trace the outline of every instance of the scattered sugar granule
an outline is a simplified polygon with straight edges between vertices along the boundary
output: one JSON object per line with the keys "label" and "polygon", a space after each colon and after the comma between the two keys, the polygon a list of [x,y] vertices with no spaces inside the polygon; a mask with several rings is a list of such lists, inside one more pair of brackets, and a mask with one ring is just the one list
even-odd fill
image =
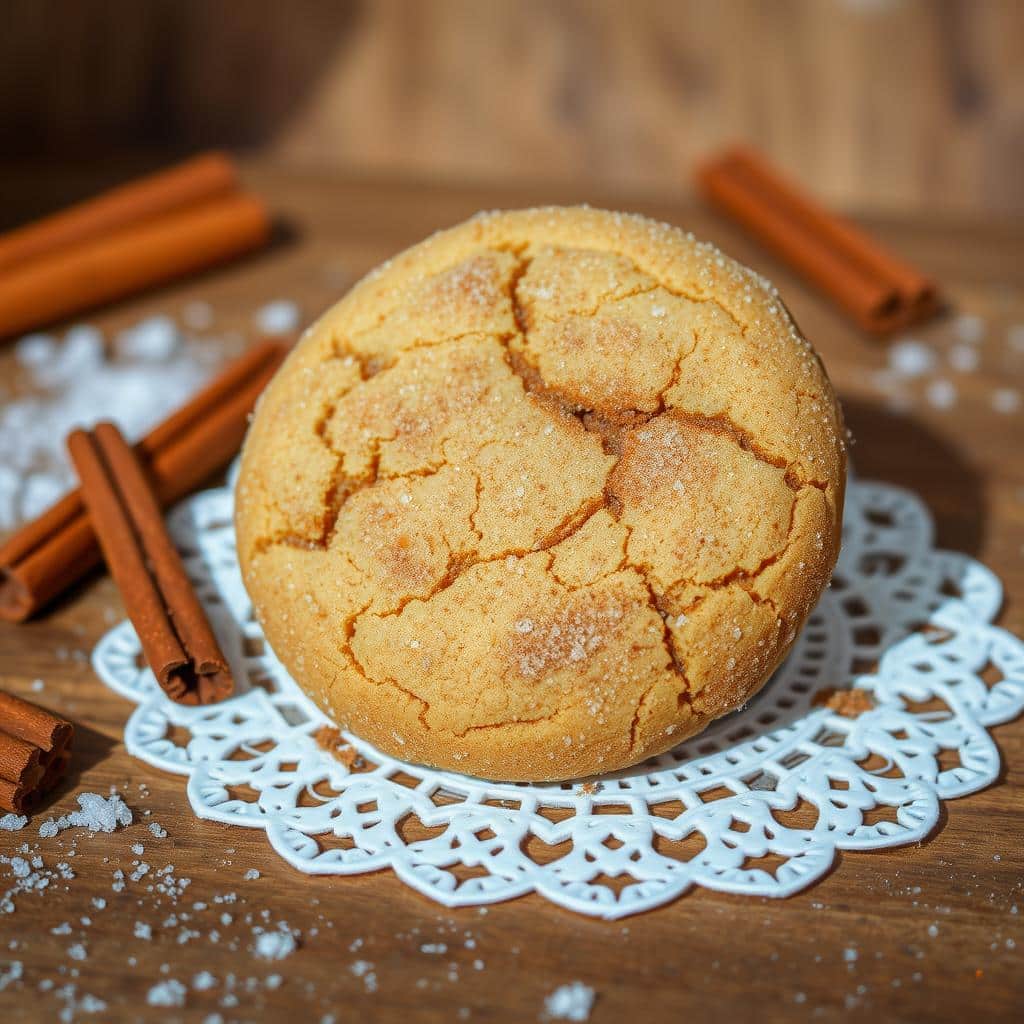
{"label": "scattered sugar granule", "polygon": [[37,678],[30,683],[30,687],[33,692],[41,692],[45,687],[45,683],[43,679]]}
{"label": "scattered sugar granule", "polygon": [[149,989],[147,996],[147,1002],[150,1006],[159,1007],[180,1007],[184,1006],[187,992],[186,987],[180,982],[174,979],[169,979],[155,985]]}
{"label": "scattered sugar granule", "polygon": [[77,1003],[77,1009],[84,1013],[92,1015],[101,1013],[107,1009],[107,1003],[98,997],[90,994],[84,994]]}
{"label": "scattered sugar granule", "polygon": [[131,847],[131,851],[136,857],[140,857],[145,853],[145,849],[142,843],[134,843]]}
{"label": "scattered sugar granule", "polygon": [[378,987],[376,974],[372,963],[364,960],[357,960],[351,964],[349,969],[354,976],[362,979],[366,991],[371,993],[376,992]]}
{"label": "scattered sugar granule", "polygon": [[903,377],[914,377],[921,376],[931,371],[935,367],[936,359],[934,350],[926,344],[918,341],[908,339],[896,343],[889,349],[889,365],[893,372]]}
{"label": "scattered sugar granule", "polygon": [[580,1022],[588,1020],[595,998],[595,991],[578,980],[560,987],[545,999],[545,1009],[547,1018]]}
{"label": "scattered sugar granule", "polygon": [[83,943],[75,943],[67,951],[69,957],[74,960],[79,961],[84,961],[87,957],[87,951]]}
{"label": "scattered sugar granule", "polygon": [[999,388],[992,393],[991,400],[992,408],[997,412],[1004,414],[1011,414],[1019,410],[1021,406],[1021,398],[1020,394],[1017,390],[1010,388]]}
{"label": "scattered sugar granule", "polygon": [[162,362],[169,359],[176,351],[181,340],[177,326],[171,318],[165,315],[155,315],[147,318],[119,333],[114,340],[115,349],[120,357],[148,362]]}
{"label": "scattered sugar granule", "polygon": [[149,941],[152,937],[152,930],[150,925],[140,921],[137,921],[134,926],[134,937],[142,940]]}
{"label": "scattered sugar granule", "polygon": [[960,344],[952,347],[948,356],[950,366],[956,371],[966,373],[975,370],[979,363],[978,349],[970,345]]}
{"label": "scattered sugar granule", "polygon": [[256,322],[260,331],[270,335],[286,334],[296,330],[299,326],[300,312],[298,307],[295,303],[288,300],[276,300],[261,307],[256,313]]}
{"label": "scattered sugar granule", "polygon": [[942,378],[931,381],[926,390],[926,396],[931,405],[939,409],[949,409],[955,405],[957,397],[956,387],[949,381]]}
{"label": "scattered sugar granule", "polygon": [[21,337],[14,347],[15,357],[18,363],[25,368],[33,369],[44,367],[54,356],[58,344],[55,338],[46,334],[36,333]]}
{"label": "scattered sugar granule", "polygon": [[442,955],[447,952],[447,945],[443,943],[426,943],[421,945],[420,950],[422,953],[432,955]]}
{"label": "scattered sugar granule", "polygon": [[93,832],[113,832],[119,825],[128,827],[133,821],[132,813],[119,795],[113,795],[106,799],[95,793],[86,793],[78,795],[79,811],[74,811],[57,819],[50,818],[40,826],[39,835],[44,838],[49,838],[66,829],[74,827],[84,827]]}
{"label": "scattered sugar granule", "polygon": [[8,813],[0,817],[0,830],[12,831],[17,831],[22,829],[28,824],[28,818],[24,816]]}
{"label": "scattered sugar granule", "polygon": [[260,872],[254,868],[249,868],[245,873],[243,877],[246,881],[256,880],[260,878]]}
{"label": "scattered sugar granule", "polygon": [[257,937],[254,948],[254,953],[258,958],[270,960],[282,960],[294,953],[297,948],[297,943],[294,937],[290,932],[283,930],[262,933]]}
{"label": "scattered sugar granule", "polygon": [[938,926],[934,923],[928,926],[928,935],[933,938],[937,936],[939,932]]}
{"label": "scattered sugar granule", "polygon": [[23,974],[23,964],[19,961],[8,961],[5,968],[0,968],[0,991],[2,991],[14,982],[20,980]]}
{"label": "scattered sugar granule", "polygon": [[100,897],[93,897],[91,902],[95,909],[100,910],[106,909],[107,902],[104,898]]}
{"label": "scattered sugar granule", "polygon": [[852,948],[848,948],[844,950],[844,961],[848,963],[853,963],[857,961],[858,957],[858,953],[856,949]]}
{"label": "scattered sugar granule", "polygon": [[195,975],[192,980],[192,988],[197,991],[206,991],[217,986],[217,979],[208,971],[204,970]]}
{"label": "scattered sugar granule", "polygon": [[954,322],[954,330],[959,340],[968,344],[976,344],[982,340],[985,332],[985,324],[981,317],[974,314],[961,314]]}
{"label": "scattered sugar granule", "polygon": [[14,877],[19,878],[27,878],[31,872],[31,866],[28,861],[21,857],[16,856],[11,858],[10,863]]}
{"label": "scattered sugar granule", "polygon": [[166,838],[168,833],[166,831],[160,824],[154,821],[149,823],[148,828],[150,832],[155,838],[160,839]]}
{"label": "scattered sugar granule", "polygon": [[26,477],[21,488],[20,511],[21,519],[31,519],[38,516],[61,496],[67,488],[57,477],[44,474],[33,474]]}

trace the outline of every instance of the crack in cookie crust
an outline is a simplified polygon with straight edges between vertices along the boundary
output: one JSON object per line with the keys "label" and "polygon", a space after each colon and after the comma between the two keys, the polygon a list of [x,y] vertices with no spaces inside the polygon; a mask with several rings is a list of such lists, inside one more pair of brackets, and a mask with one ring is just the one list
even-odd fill
{"label": "crack in cookie crust", "polygon": [[[727,674],[748,697],[780,659],[832,569],[842,497],[842,443],[834,400],[816,358],[764,284],[715,252],[651,222],[590,211],[538,211],[479,219],[429,241],[368,278],[311,333],[279,377],[310,381],[327,369],[345,382],[304,391],[275,380],[247,443],[239,489],[239,542],[244,574],[270,641],[302,684],[337,718],[395,754],[492,776],[554,779],[629,763],[678,742],[737,701]],[[578,630],[582,654],[558,639],[537,678],[518,674],[512,654],[528,623],[557,614],[551,629]],[[597,629],[588,633],[586,608],[619,609]],[[813,411],[817,421],[780,409],[773,392]],[[737,670],[708,670],[712,641]],[[275,418],[289,423],[286,443],[266,427]],[[373,695],[384,687],[396,695],[392,709]],[[684,624],[688,616],[701,623],[701,640]]]}

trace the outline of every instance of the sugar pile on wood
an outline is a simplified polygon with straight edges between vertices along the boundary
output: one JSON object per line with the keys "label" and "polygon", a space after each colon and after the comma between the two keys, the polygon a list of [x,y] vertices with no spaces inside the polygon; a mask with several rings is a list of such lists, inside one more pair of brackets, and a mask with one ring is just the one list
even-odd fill
{"label": "sugar pile on wood", "polygon": [[150,317],[115,336],[109,346],[100,330],[88,325],[73,326],[60,338],[46,334],[28,335],[15,345],[15,355],[24,385],[17,397],[7,397],[0,411],[0,530],[9,530],[41,513],[75,483],[64,449],[64,439],[75,426],[90,426],[102,418],[115,421],[129,438],[138,438],[192,395],[209,376],[213,360],[221,358],[214,349],[185,338],[168,316]]}
{"label": "sugar pile on wood", "polygon": [[85,793],[78,796],[79,810],[57,818],[50,818],[40,826],[39,835],[45,839],[54,836],[59,832],[71,827],[84,827],[93,832],[113,832],[119,825],[126,826],[132,823],[132,813],[119,795],[113,795],[105,799],[96,793]]}
{"label": "sugar pile on wood", "polygon": [[258,958],[270,960],[281,960],[291,955],[297,948],[298,944],[292,932],[283,925],[274,931],[264,932],[257,936],[254,947],[254,953]]}
{"label": "sugar pile on wood", "polygon": [[595,998],[595,994],[593,989],[579,981],[575,981],[557,988],[545,1001],[546,1016],[551,1019],[581,1022],[588,1020]]}

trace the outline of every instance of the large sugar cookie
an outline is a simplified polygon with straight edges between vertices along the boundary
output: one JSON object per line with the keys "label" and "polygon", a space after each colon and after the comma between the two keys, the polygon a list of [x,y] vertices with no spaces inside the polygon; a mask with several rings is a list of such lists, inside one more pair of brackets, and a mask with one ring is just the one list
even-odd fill
{"label": "large sugar cookie", "polygon": [[512,781],[558,779],[616,769],[661,752],[748,700],[781,661],[828,580],[837,555],[845,474],[844,434],[837,403],[821,364],[769,284],[711,247],[674,228],[636,216],[569,207],[482,215],[413,247],[367,277],[310,329],[269,386],[246,441],[237,497],[237,536],[244,579],[270,643],[302,687],[339,722],[399,758]]}

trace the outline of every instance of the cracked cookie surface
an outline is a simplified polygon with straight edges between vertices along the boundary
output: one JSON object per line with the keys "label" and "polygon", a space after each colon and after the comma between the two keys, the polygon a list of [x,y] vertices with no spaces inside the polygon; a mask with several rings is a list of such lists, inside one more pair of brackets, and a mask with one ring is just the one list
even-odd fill
{"label": "cracked cookie surface", "polygon": [[844,432],[836,400],[820,362],[768,282],[678,229],[634,216],[576,207],[482,214],[407,251],[369,275],[306,333],[262,397],[245,445],[236,496],[236,528],[243,577],[268,640],[297,681],[334,719],[397,757],[490,778],[551,781],[622,768],[661,752],[748,700],[782,660],[828,580],[838,552],[845,474]]}

